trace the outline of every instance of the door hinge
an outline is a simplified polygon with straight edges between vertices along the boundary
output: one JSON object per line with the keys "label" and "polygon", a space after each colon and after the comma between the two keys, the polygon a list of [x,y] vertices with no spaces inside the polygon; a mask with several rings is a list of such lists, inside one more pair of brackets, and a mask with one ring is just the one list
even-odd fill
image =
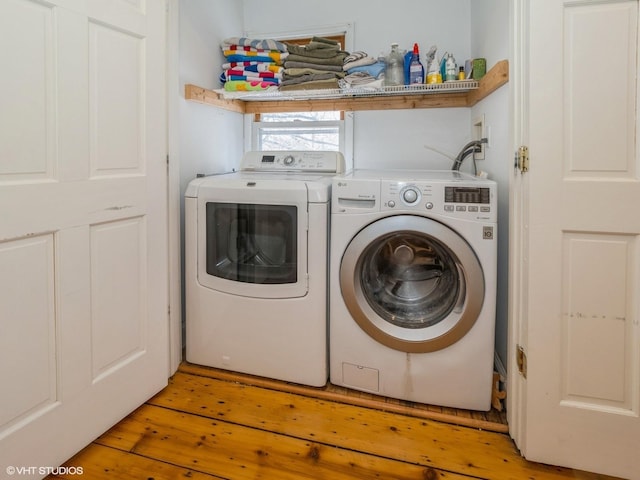
{"label": "door hinge", "polygon": [[517,345],[516,356],[516,363],[519,371],[522,376],[526,379],[527,375],[527,357],[525,352],[522,346]]}
{"label": "door hinge", "polygon": [[529,169],[529,152],[527,146],[520,146],[517,151],[515,155],[515,167],[519,169],[521,173],[526,173]]}

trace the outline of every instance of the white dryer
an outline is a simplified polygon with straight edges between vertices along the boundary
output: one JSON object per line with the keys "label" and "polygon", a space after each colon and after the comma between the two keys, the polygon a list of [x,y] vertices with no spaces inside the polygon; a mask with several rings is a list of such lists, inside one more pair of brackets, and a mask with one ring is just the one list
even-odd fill
{"label": "white dryer", "polygon": [[324,386],[328,380],[327,333],[327,280],[331,177],[344,170],[344,159],[339,152],[250,152],[244,155],[240,172],[198,178],[189,183],[185,196],[186,359],[193,363],[314,386]]}
{"label": "white dryer", "polygon": [[497,254],[497,195],[495,182],[452,171],[390,171],[356,170],[333,179],[330,256],[330,381],[334,384],[395,398],[443,406],[485,411],[490,409],[493,371]]}

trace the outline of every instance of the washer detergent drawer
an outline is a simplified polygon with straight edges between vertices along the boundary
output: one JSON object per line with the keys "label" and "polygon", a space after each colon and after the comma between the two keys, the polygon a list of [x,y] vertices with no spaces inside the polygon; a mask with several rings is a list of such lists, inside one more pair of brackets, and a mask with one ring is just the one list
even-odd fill
{"label": "washer detergent drawer", "polygon": [[292,298],[305,296],[308,290],[307,271],[307,196],[305,185],[298,182],[259,182],[242,182],[234,188],[217,188],[210,191],[201,189],[198,195],[198,250],[198,282],[206,287],[230,294],[256,298]]}

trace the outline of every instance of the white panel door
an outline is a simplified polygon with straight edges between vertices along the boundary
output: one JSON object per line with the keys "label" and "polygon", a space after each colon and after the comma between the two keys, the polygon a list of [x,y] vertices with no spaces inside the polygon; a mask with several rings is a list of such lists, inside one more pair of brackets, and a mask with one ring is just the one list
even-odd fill
{"label": "white panel door", "polygon": [[525,2],[528,12],[528,67],[524,67],[523,140],[529,146],[531,169],[517,180],[522,186],[517,195],[522,235],[516,247],[523,250],[518,266],[522,285],[514,342],[522,346],[527,356],[527,376],[513,375],[511,388],[515,401],[510,404],[514,437],[527,459],[640,480],[640,214],[640,169],[636,140],[638,132],[638,0],[533,0]]}
{"label": "white panel door", "polygon": [[0,413],[0,478],[12,473],[23,478],[42,478],[51,467],[56,467],[167,384],[168,348],[165,62],[165,1],[158,0],[1,0],[0,5],[0,151]]}

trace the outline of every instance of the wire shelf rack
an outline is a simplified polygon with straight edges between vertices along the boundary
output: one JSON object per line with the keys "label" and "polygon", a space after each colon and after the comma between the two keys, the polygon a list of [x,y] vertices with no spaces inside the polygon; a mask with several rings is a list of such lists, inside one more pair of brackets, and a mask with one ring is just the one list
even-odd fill
{"label": "wire shelf rack", "polygon": [[478,88],[478,80],[460,80],[435,84],[427,84],[387,87],[368,88],[364,86],[358,87],[349,87],[334,89],[302,90],[294,90],[282,91],[275,87],[263,91],[241,92],[231,92],[220,89],[214,91],[224,99],[232,100],[257,101],[309,100],[366,97],[400,96],[458,92],[463,93]]}

